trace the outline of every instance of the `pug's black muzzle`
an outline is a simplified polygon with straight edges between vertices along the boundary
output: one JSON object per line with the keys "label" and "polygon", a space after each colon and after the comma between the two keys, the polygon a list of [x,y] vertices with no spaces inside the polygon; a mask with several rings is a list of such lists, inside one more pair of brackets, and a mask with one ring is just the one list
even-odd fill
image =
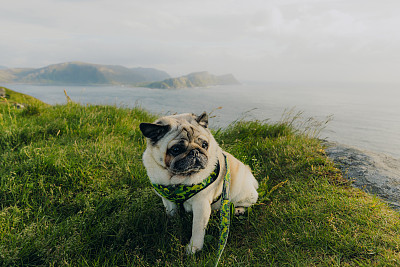
{"label": "pug's black muzzle", "polygon": [[188,153],[186,157],[175,162],[171,167],[172,171],[176,174],[180,174],[187,175],[197,172],[206,167],[208,160],[207,156],[202,153],[198,150],[197,149],[193,149]]}

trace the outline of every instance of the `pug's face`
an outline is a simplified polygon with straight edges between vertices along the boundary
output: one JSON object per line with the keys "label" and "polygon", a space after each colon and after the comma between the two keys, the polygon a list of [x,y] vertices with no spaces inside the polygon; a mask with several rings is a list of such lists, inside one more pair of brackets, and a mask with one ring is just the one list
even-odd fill
{"label": "pug's face", "polygon": [[144,123],[140,124],[140,129],[144,136],[148,138],[148,149],[157,163],[165,168],[171,173],[177,175],[190,175],[208,167],[210,156],[213,156],[214,147],[216,143],[210,132],[207,128],[208,124],[208,115],[204,113],[199,116],[192,114],[185,114],[163,117],[152,123]]}

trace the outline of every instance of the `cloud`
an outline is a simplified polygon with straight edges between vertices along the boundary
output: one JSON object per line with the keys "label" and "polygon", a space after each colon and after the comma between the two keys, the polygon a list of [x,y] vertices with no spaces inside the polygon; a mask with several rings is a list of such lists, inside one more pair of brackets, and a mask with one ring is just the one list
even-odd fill
{"label": "cloud", "polygon": [[216,1],[174,0],[166,1],[156,0],[142,1],[120,0],[113,1],[99,0],[74,1],[50,0],[33,1],[23,0],[18,1],[4,0],[0,9],[0,22],[3,31],[0,46],[2,56],[0,64],[12,67],[38,67],[48,64],[76,60],[106,64],[119,64],[129,66],[159,67],[173,74],[185,74],[192,71],[208,70],[217,74],[232,72],[242,79],[273,80],[359,80],[400,81],[395,71],[400,65],[398,49],[400,42],[398,31],[400,19],[395,12],[400,5],[397,1],[386,1],[382,2],[353,0],[292,0],[270,1],[260,0],[246,1],[226,0]]}

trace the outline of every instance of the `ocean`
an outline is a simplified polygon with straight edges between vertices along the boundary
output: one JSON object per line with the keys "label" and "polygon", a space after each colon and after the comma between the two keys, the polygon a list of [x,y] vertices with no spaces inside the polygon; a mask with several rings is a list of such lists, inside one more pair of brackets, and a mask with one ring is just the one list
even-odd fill
{"label": "ocean", "polygon": [[127,107],[141,106],[147,110],[162,115],[186,112],[199,114],[204,111],[211,113],[210,120],[210,127],[216,128],[225,127],[234,121],[242,119],[274,122],[279,121],[289,113],[294,114],[299,112],[303,115],[301,120],[306,121],[310,118],[321,122],[330,120],[320,134],[319,138],[338,143],[400,159],[400,85],[392,84],[332,83],[274,83],[251,83],[229,86],[216,86],[204,88],[174,89],[159,89],[137,88],[118,86],[43,86],[19,84],[3,84],[7,88],[33,96],[49,104],[61,104],[66,103],[64,88],[72,100],[84,104],[106,104]]}

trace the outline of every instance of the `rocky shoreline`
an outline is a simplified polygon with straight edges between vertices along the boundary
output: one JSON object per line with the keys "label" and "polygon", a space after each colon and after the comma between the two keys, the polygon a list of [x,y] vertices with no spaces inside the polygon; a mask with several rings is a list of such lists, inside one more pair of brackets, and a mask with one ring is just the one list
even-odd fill
{"label": "rocky shoreline", "polygon": [[385,155],[361,150],[351,147],[335,143],[325,143],[327,156],[333,160],[341,170],[346,178],[352,181],[354,186],[372,194],[376,195],[382,199],[395,209],[400,211],[400,159],[395,159]]}

